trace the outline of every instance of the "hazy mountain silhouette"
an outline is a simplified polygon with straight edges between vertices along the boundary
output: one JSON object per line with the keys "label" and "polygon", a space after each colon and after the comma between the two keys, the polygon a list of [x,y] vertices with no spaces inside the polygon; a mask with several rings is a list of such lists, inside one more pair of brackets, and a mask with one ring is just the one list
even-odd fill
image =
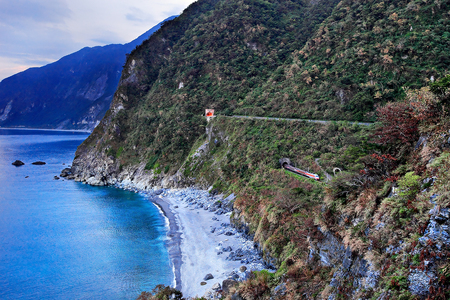
{"label": "hazy mountain silhouette", "polygon": [[121,75],[122,68],[126,60],[126,54],[130,52],[160,28],[163,23],[176,17],[172,16],[152,28],[148,31],[131,42],[126,44],[115,44],[93,47],[86,47],[76,52],[66,56],[55,62],[38,68],[31,68],[7,78],[0,82],[0,127],[24,127],[70,129],[93,129],[98,122],[103,116],[109,107]]}

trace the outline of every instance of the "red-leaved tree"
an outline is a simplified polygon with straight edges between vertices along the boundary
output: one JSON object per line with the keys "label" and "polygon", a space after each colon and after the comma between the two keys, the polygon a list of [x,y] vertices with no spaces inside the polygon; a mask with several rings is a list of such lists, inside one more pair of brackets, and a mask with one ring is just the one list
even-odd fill
{"label": "red-leaved tree", "polygon": [[382,145],[391,144],[397,145],[400,144],[410,144],[417,140],[418,136],[418,126],[419,120],[415,117],[413,108],[408,103],[402,102],[388,102],[385,106],[379,107],[376,110],[378,121],[381,122],[381,126],[375,132],[375,142]]}

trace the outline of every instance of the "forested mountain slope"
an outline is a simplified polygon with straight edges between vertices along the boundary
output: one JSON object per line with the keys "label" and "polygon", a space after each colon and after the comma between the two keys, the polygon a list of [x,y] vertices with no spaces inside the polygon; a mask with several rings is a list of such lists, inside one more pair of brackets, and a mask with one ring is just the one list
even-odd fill
{"label": "forested mountain slope", "polygon": [[220,114],[232,113],[252,90],[263,85],[275,70],[290,58],[290,53],[296,49],[301,49],[306,41],[312,36],[314,28],[330,14],[337,1],[329,0],[317,2],[297,1],[262,1],[256,0],[234,1],[215,1],[210,0],[196,2],[186,9],[181,16],[169,22],[129,56],[111,109],[100,126],[81,148],[81,149],[103,136],[100,143],[96,142],[99,150],[107,147],[114,153],[122,148],[120,160],[122,164],[137,163],[137,158],[147,160],[160,158],[164,167],[170,165],[172,172],[179,167],[189,151],[194,141],[203,131],[204,120],[201,116],[206,107],[215,108]]}
{"label": "forested mountain slope", "polygon": [[345,120],[373,120],[374,104],[397,100],[405,95],[401,87],[420,88],[429,81],[449,73],[450,58],[448,50],[450,46],[450,1],[351,1],[343,0],[338,4],[329,18],[323,22],[314,35],[302,48],[292,52],[291,60],[272,75],[271,80],[260,89],[256,89],[243,103],[249,114],[258,113],[259,108],[255,111],[255,106],[263,108],[264,114],[278,116],[294,116],[306,118]]}
{"label": "forested mountain slope", "polygon": [[[235,289],[232,299],[404,299],[427,298],[444,299],[449,293],[448,240],[444,236],[449,224],[447,176],[442,172],[448,165],[448,112],[450,77],[444,77],[448,71],[449,27],[449,1],[277,1],[247,0],[235,1],[203,0],[191,5],[177,18],[168,23],[129,55],[110,110],[88,139],[78,148],[72,169],[77,180],[97,185],[132,183],[145,190],[155,186],[180,187],[194,184],[237,196],[232,217],[236,226],[249,233],[258,244],[266,259],[278,267],[277,274],[259,273]],[[204,108],[214,108],[218,114],[232,114],[350,120],[377,120],[377,124],[371,127],[353,125],[346,121],[323,124],[281,121],[247,120],[219,117],[207,123],[203,116]],[[279,158],[288,157],[299,166],[317,173],[325,180],[325,172],[334,176],[330,182],[314,182],[294,176],[279,168]]]}

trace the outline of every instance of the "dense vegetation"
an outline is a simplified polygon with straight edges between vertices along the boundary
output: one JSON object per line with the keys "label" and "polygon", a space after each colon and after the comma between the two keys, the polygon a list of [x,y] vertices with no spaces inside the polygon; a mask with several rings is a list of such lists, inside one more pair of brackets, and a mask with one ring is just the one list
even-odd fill
{"label": "dense vegetation", "polygon": [[[448,298],[450,267],[447,263],[448,252],[438,250],[432,242],[423,244],[418,242],[430,220],[428,212],[436,204],[448,208],[448,132],[449,77],[444,75],[448,72],[449,26],[449,3],[445,1],[324,1],[320,2],[243,0],[239,1],[208,1],[195,2],[178,18],[168,23],[149,40],[130,55],[111,109],[92,135],[77,151],[81,154],[89,148],[126,168],[139,165],[156,178],[171,175],[178,171],[193,182],[227,194],[233,192],[237,195],[232,221],[253,236],[269,261],[279,268],[276,274],[257,273],[234,291],[234,299],[270,299],[275,285],[285,283],[287,299],[312,298],[329,299],[381,299]],[[367,287],[360,282],[362,275],[341,268],[343,263],[325,266],[317,252],[321,242],[332,238],[348,249],[350,260],[366,261],[376,274],[376,284]],[[228,118],[230,114],[378,121],[374,126],[360,126],[344,121],[317,124],[299,121],[262,121]],[[322,183],[295,176],[279,168],[278,159],[288,157],[298,166],[320,174]],[[433,280],[424,284],[426,291],[410,291],[411,276],[414,272],[434,274]],[[201,116],[205,108],[214,108],[221,115],[208,124]],[[155,295],[173,292],[162,288]],[[202,145],[207,151],[201,154],[198,150]]]}
{"label": "dense vegetation", "polygon": [[449,72],[450,22],[449,15],[450,5],[448,1],[344,1],[338,4],[330,17],[325,20],[304,47],[293,52],[288,63],[276,70],[269,81],[260,89],[255,89],[243,105],[250,107],[262,107],[266,114],[273,114],[277,116],[294,116],[321,119],[374,120],[374,105],[398,100],[404,96],[403,86],[417,88],[424,86],[430,79],[443,76]]}
{"label": "dense vegetation", "polygon": [[[232,218],[239,228],[241,217],[250,223],[249,228],[243,228],[259,243],[266,258],[279,268],[274,278],[273,283],[283,277],[296,278],[292,283],[293,295],[299,293],[316,294],[325,287],[330,278],[330,269],[318,267],[317,261],[313,260],[307,264],[310,242],[321,238],[322,234],[315,225],[323,203],[328,171],[332,174],[336,166],[345,174],[358,172],[363,166],[358,160],[369,153],[373,147],[367,143],[369,128],[365,126],[352,125],[347,122],[333,122],[329,124],[321,124],[292,121],[282,121],[248,120],[219,117],[209,124],[210,135],[201,137],[193,149],[207,143],[206,154],[199,156],[193,151],[183,167],[184,175],[199,178],[205,186],[212,185],[221,192],[238,194],[238,198],[234,204],[236,211]],[[279,159],[284,157],[293,158],[292,162],[300,168],[319,174],[323,182],[317,182],[294,174],[280,168]],[[308,272],[322,274],[315,279],[308,278]],[[267,286],[266,293],[271,289]]]}
{"label": "dense vegetation", "polygon": [[[325,299],[331,295],[343,299],[378,299],[385,296],[394,299],[446,299],[450,296],[449,250],[434,238],[422,238],[430,219],[429,210],[450,207],[448,169],[450,165],[449,116],[445,105],[449,99],[450,75],[431,85],[432,93],[428,87],[417,90],[407,90],[405,100],[379,107],[376,112],[379,123],[371,127],[362,127],[344,122],[317,124],[307,122],[248,120],[218,117],[208,125],[208,133],[197,140],[182,169],[186,177],[198,177],[200,183],[225,193],[235,192],[238,196],[232,218],[237,227],[242,227],[242,219],[250,225],[245,229],[258,242],[267,260],[278,267],[276,274],[256,273],[251,279],[241,284],[233,293],[245,299],[272,299],[274,287],[284,282],[288,299],[303,297],[310,299]],[[370,289],[362,289],[354,284],[356,274],[346,273],[336,277],[340,269],[322,265],[317,255],[311,256],[310,247],[324,240],[324,232],[332,232],[350,248],[354,257],[364,257],[380,272],[378,284]],[[283,157],[291,157],[296,166],[319,173],[323,182],[316,182],[293,174],[280,168],[278,160]],[[423,294],[415,294],[410,291],[411,275],[417,272],[429,273],[429,285]],[[335,166],[341,169],[329,182],[324,175]],[[199,156],[198,148],[205,149]],[[416,143],[421,135],[422,143]],[[333,286],[329,285],[333,278]]]}
{"label": "dense vegetation", "polygon": [[[308,38],[312,36],[314,27],[330,14],[337,0],[327,0],[318,5],[311,5],[304,1],[215,1],[209,0],[196,2],[186,9],[182,15],[174,20],[167,22],[165,26],[129,56],[127,65],[122,75],[122,82],[116,94],[115,106],[121,105],[125,108],[115,115],[114,122],[115,126],[108,128],[110,136],[106,144],[99,145],[100,148],[111,147],[116,151],[121,145],[124,149],[120,158],[122,164],[134,164],[139,160],[159,160],[160,165],[164,167],[171,165],[171,171],[176,170],[188,153],[195,139],[203,132],[205,123],[202,117],[205,107],[214,108],[222,114],[232,113],[235,108],[239,107],[246,95],[269,78],[273,70],[285,62],[293,50],[301,48]],[[94,134],[101,134],[105,127],[100,126]]]}

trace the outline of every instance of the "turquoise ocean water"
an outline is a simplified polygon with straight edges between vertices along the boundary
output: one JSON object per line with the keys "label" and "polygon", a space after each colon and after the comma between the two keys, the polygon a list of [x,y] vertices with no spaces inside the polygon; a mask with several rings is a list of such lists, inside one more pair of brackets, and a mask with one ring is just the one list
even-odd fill
{"label": "turquoise ocean water", "polygon": [[[93,187],[72,181],[53,179],[62,169],[71,163],[77,146],[87,137],[85,133],[31,130],[12,130],[0,129],[0,299],[135,299],[144,290],[150,291],[158,284],[172,284],[173,276],[165,243],[167,229],[164,217],[155,206],[141,195],[109,187]],[[17,167],[10,164],[17,159],[24,161],[25,166]],[[43,166],[30,164],[39,160],[46,162]]]}

